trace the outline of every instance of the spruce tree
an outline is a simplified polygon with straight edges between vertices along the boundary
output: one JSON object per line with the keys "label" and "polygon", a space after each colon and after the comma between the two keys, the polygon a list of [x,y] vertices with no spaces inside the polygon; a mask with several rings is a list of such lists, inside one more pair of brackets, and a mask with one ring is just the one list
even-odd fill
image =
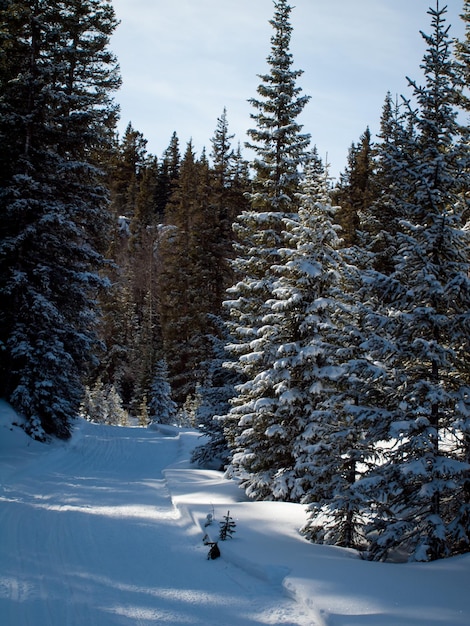
{"label": "spruce tree", "polygon": [[171,396],[171,389],[168,378],[168,370],[165,359],[160,359],[156,364],[153,378],[150,390],[148,406],[149,419],[151,424],[169,424],[173,423],[176,417],[177,407]]}
{"label": "spruce tree", "polygon": [[259,98],[253,98],[249,100],[256,112],[250,115],[256,123],[256,127],[247,131],[252,141],[246,144],[256,154],[253,164],[256,173],[252,198],[252,208],[278,212],[291,211],[295,193],[298,192],[302,165],[306,159],[306,153],[310,140],[310,135],[301,133],[302,128],[297,119],[311,97],[301,94],[302,89],[297,84],[297,79],[303,74],[303,70],[294,70],[290,44],[293,29],[290,23],[290,14],[292,10],[286,0],[274,0],[274,16],[270,23],[274,30],[271,40],[271,52],[267,59],[270,72],[258,76],[262,81],[258,87]]}
{"label": "spruce tree", "polygon": [[[237,282],[229,290],[229,299],[225,305],[230,312],[229,332],[234,339],[229,348],[237,370],[246,381],[238,386],[232,409],[225,419],[226,435],[234,453],[233,471],[242,471],[243,459],[252,443],[249,433],[255,434],[254,424],[260,419],[264,424],[265,418],[259,410],[258,398],[265,398],[265,391],[255,378],[268,367],[273,358],[269,345],[259,338],[260,329],[264,326],[264,316],[268,311],[264,303],[271,298],[273,279],[270,268],[279,261],[279,250],[282,246],[283,217],[296,213],[296,194],[300,188],[302,168],[307,158],[306,150],[309,143],[309,135],[301,133],[302,128],[297,119],[309,98],[301,95],[301,88],[297,86],[297,80],[303,71],[292,69],[293,59],[289,49],[292,30],[290,19],[291,8],[285,0],[274,1],[275,12],[271,24],[274,30],[271,40],[271,52],[268,57],[269,73],[260,76],[262,82],[258,88],[259,98],[250,101],[256,111],[252,115],[257,127],[248,131],[253,143],[247,144],[256,154],[253,164],[255,172],[251,197],[251,210],[245,211],[238,219],[234,227],[237,239],[234,267]],[[253,491],[252,495],[259,498],[269,496],[269,488]],[[252,454],[253,464],[263,466],[263,458]]]}
{"label": "spruce tree", "polygon": [[220,522],[219,540],[224,541],[228,538],[231,539],[236,531],[235,532],[236,523],[230,515],[230,511],[227,511],[227,514],[223,518],[224,521]]}
{"label": "spruce tree", "polygon": [[212,169],[210,185],[211,189],[211,196],[210,200],[211,208],[217,218],[216,223],[217,232],[216,237],[212,243],[214,263],[214,283],[217,290],[215,297],[217,308],[212,311],[217,315],[222,315],[222,303],[225,297],[226,290],[233,282],[233,272],[231,262],[233,255],[233,223],[244,208],[248,208],[247,203],[243,196],[249,189],[249,182],[240,170],[243,168],[243,161],[240,154],[235,154],[230,141],[235,137],[229,133],[227,113],[225,107],[222,114],[217,121],[217,126],[211,142],[212,146],[211,156],[212,160]]}
{"label": "spruce tree", "polygon": [[266,304],[269,310],[264,317],[264,325],[257,334],[260,351],[269,349],[273,357],[254,379],[244,385],[245,398],[250,390],[251,398],[245,405],[244,427],[237,439],[246,445],[233,461],[243,469],[242,483],[250,495],[260,498],[300,501],[317,489],[321,480],[312,471],[313,424],[320,421],[320,404],[339,372],[327,334],[327,328],[331,332],[331,317],[336,307],[335,292],[339,279],[339,227],[332,224],[335,211],[328,196],[328,176],[320,168],[315,155],[306,172],[306,180],[298,200],[300,207],[298,217],[284,219],[286,247],[280,249],[280,262],[272,267],[274,279],[272,297]]}
{"label": "spruce tree", "polygon": [[116,216],[124,216],[130,219],[133,217],[139,188],[139,182],[143,174],[147,155],[146,146],[147,142],[142,133],[138,131],[129,123],[109,165],[110,177],[111,209]]}
{"label": "spruce tree", "polygon": [[302,500],[309,505],[308,520],[301,532],[314,542],[363,549],[366,545],[365,535],[368,517],[364,513],[364,504],[358,481],[376,460],[376,445],[387,436],[388,415],[383,406],[382,397],[387,382],[381,362],[373,359],[369,353],[374,337],[369,326],[365,322],[365,314],[362,300],[368,292],[363,270],[365,252],[354,246],[347,249],[342,248],[338,269],[339,279],[331,287],[328,325],[322,322],[320,335],[324,344],[323,357],[329,357],[325,369],[328,374],[318,386],[316,406],[304,430],[296,443],[295,453],[298,474],[303,470],[309,478],[310,485]]}
{"label": "spruce tree", "polygon": [[360,217],[360,245],[371,253],[373,266],[379,271],[389,274],[393,271],[392,262],[396,258],[397,246],[396,235],[400,228],[400,221],[405,215],[406,210],[403,195],[403,190],[412,165],[413,157],[405,148],[412,140],[414,132],[413,123],[405,114],[404,103],[394,102],[388,92],[384,102],[378,143],[373,147],[375,165],[374,186],[376,192],[373,196],[369,195],[367,204],[363,208]]}
{"label": "spruce tree", "polygon": [[[468,117],[470,110],[470,98],[469,94],[470,82],[470,4],[469,0],[464,0],[461,17],[465,26],[465,36],[463,40],[455,42],[456,72],[460,80],[459,90],[457,96],[457,103]],[[460,131],[463,142],[468,144],[470,140],[470,126],[467,122],[460,127]],[[470,220],[470,209],[468,209],[464,215],[466,221]],[[468,170],[470,166],[468,159],[464,167]],[[463,187],[461,192],[465,193],[467,190]]]}
{"label": "spruce tree", "polygon": [[341,226],[344,245],[358,244],[358,233],[362,213],[368,208],[374,197],[374,170],[373,149],[370,131],[368,127],[361,136],[358,144],[352,144],[348,154],[348,164],[345,171],[341,176],[340,181],[335,190],[334,197],[335,202],[340,206],[337,217],[338,222]]}
{"label": "spruce tree", "polygon": [[1,392],[27,420],[27,431],[41,439],[47,433],[66,438],[70,435],[71,421],[78,413],[82,392],[82,374],[92,361],[95,348],[96,291],[104,283],[97,270],[102,267],[107,231],[107,196],[101,168],[101,156],[110,150],[117,111],[109,95],[119,84],[116,61],[107,47],[116,22],[112,5],[100,0],[68,0],[58,3],[51,0],[20,2],[14,0],[0,7],[0,19],[10,47],[8,58],[3,64],[0,85],[0,133],[2,140],[2,163],[9,162],[1,177],[2,238],[0,246],[1,340],[4,349],[1,376]]}
{"label": "spruce tree", "polygon": [[212,348],[209,361],[204,368],[207,373],[205,378],[198,387],[198,401],[195,418],[197,424],[205,441],[195,448],[191,460],[202,466],[222,469],[226,466],[229,459],[229,448],[225,436],[223,418],[230,408],[229,402],[235,393],[234,386],[239,380],[234,370],[227,368],[227,356],[225,348],[230,339],[226,335],[226,327],[220,317],[214,317],[211,326],[215,327],[220,326],[208,339]]}
{"label": "spruce tree", "polygon": [[159,172],[156,191],[157,202],[156,207],[157,220],[160,224],[164,222],[166,208],[169,201],[175,188],[176,183],[179,177],[181,158],[179,147],[179,140],[175,131],[172,135],[169,146],[165,151],[162,157]]}
{"label": "spruce tree", "polygon": [[[382,462],[364,483],[364,495],[375,495],[371,505],[374,512],[371,558],[384,558],[393,550],[405,550],[413,560],[431,560],[469,549],[468,504],[468,452],[465,448],[469,430],[468,386],[469,382],[468,351],[470,295],[468,247],[468,231],[463,227],[467,201],[461,190],[468,187],[467,146],[461,145],[456,106],[459,83],[452,61],[448,28],[445,23],[446,9],[437,5],[429,11],[432,22],[432,35],[423,34],[427,47],[422,64],[425,80],[423,87],[410,80],[415,102],[408,104],[408,116],[415,132],[403,148],[408,154],[409,170],[396,197],[402,218],[397,236],[397,252],[393,263],[394,271],[387,277],[377,275],[375,309],[370,313],[369,320],[376,339],[369,347],[376,360],[385,365],[389,373],[389,386],[382,389],[384,414],[388,414],[390,446]],[[384,438],[375,431],[376,442]]]}

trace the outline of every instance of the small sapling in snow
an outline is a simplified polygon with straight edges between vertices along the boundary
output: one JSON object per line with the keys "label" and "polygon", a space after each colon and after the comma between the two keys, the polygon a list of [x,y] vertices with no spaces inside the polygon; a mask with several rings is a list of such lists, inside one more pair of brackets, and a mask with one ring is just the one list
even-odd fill
{"label": "small sapling in snow", "polygon": [[233,538],[233,534],[237,531],[235,531],[236,523],[230,515],[230,511],[228,511],[226,516],[222,519],[225,521],[220,522],[220,527],[219,536],[220,540],[224,541],[228,538]]}

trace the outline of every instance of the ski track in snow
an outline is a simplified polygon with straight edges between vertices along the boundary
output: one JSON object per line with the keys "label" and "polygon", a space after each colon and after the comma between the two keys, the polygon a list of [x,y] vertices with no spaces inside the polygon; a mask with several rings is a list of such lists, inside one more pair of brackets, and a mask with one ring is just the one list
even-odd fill
{"label": "ski track in snow", "polygon": [[0,553],[0,622],[2,626],[124,626],[157,625],[245,626],[268,624],[291,626],[322,626],[318,616],[290,597],[282,586],[284,569],[263,580],[263,572],[223,558],[213,561],[206,560],[207,547],[202,544],[201,520],[177,496],[172,500],[167,479],[179,471],[178,460],[185,456],[184,438],[169,431],[167,435],[141,429],[119,429],[82,423],[71,442],[50,447],[32,443],[39,451],[21,465],[11,464],[11,473],[0,475],[0,522],[2,547]]}

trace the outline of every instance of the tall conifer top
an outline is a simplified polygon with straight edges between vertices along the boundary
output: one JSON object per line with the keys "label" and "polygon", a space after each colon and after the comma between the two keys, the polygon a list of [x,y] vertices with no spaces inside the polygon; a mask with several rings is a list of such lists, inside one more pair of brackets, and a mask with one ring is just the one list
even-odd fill
{"label": "tall conifer top", "polygon": [[270,23],[273,27],[274,33],[271,39],[271,52],[267,58],[270,69],[269,73],[258,75],[262,81],[258,88],[259,99],[253,98],[249,101],[257,111],[250,116],[256,121],[257,127],[247,131],[254,143],[246,143],[247,147],[253,149],[256,155],[253,165],[256,172],[253,202],[254,208],[267,208],[273,210],[289,210],[289,205],[298,189],[300,175],[299,168],[306,159],[306,153],[310,140],[310,134],[301,134],[302,126],[296,121],[310,97],[301,94],[302,89],[295,84],[304,71],[292,69],[293,59],[289,49],[292,31],[290,16],[292,9],[285,0],[274,1],[275,11],[274,16]]}

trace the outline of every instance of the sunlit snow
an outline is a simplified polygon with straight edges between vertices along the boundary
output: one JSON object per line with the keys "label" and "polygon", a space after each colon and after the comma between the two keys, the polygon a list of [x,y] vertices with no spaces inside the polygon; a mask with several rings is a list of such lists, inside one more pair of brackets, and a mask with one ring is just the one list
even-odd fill
{"label": "sunlit snow", "polygon": [[[304,507],[293,503],[248,501],[234,481],[226,480],[220,472],[192,467],[188,461],[192,448],[200,442],[196,432],[166,426],[156,430],[102,426],[78,420],[71,441],[45,445],[33,441],[12,424],[18,419],[8,405],[0,402],[0,625],[5,626],[124,626],[155,625],[245,626],[264,625],[316,626],[468,626],[470,622],[470,555],[426,564],[385,564],[362,561],[352,550],[310,544],[297,533],[306,518]],[[228,510],[236,523],[236,535],[220,544],[221,558],[208,561],[203,536],[207,532],[214,541],[218,536],[219,523]],[[208,513],[216,520],[205,528]]]}

